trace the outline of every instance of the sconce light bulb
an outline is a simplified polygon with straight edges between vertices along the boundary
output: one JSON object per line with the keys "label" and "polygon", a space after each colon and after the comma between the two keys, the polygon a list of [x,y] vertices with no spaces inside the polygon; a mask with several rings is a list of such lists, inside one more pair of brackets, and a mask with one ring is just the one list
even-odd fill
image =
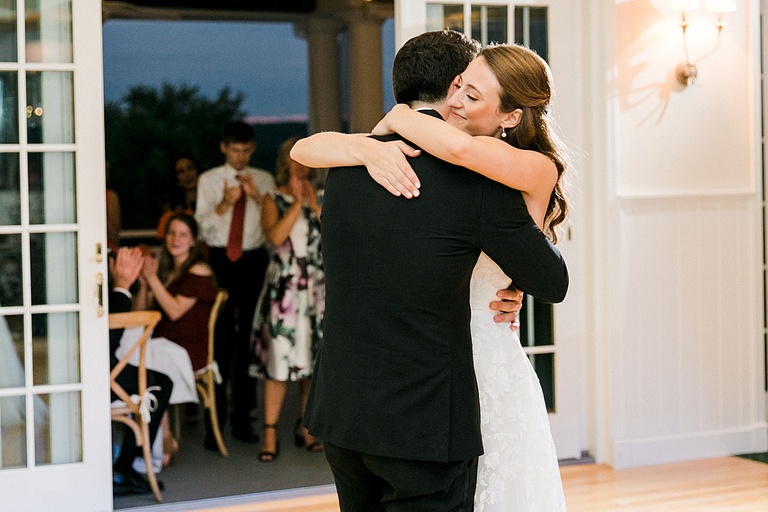
{"label": "sconce light bulb", "polygon": [[694,83],[697,76],[697,69],[695,65],[691,63],[687,62],[683,62],[677,66],[676,71],[676,78],[680,84],[686,87]]}
{"label": "sconce light bulb", "polygon": [[718,13],[718,18],[716,24],[718,31],[719,32],[720,32],[727,26],[727,22],[722,19],[722,13]]}

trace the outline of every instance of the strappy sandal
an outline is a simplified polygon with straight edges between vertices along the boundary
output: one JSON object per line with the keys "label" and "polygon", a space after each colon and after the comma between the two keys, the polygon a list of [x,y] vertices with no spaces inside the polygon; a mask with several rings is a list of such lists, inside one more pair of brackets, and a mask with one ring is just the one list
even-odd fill
{"label": "strappy sandal", "polygon": [[[322,442],[313,436],[311,436],[302,424],[303,418],[297,418],[294,430],[294,438],[295,446],[299,447],[306,446],[307,451],[314,453],[324,452],[324,447]],[[310,436],[315,441],[307,442],[306,436]]]}
{"label": "strappy sandal", "polygon": [[[258,457],[259,462],[273,462],[278,457],[279,453],[279,439],[276,439],[275,446],[275,450],[273,451],[263,449],[259,452]],[[272,429],[275,431],[275,435],[277,438],[277,424],[264,424],[262,428],[263,432],[267,429]],[[266,443],[266,432],[264,432],[264,443]]]}

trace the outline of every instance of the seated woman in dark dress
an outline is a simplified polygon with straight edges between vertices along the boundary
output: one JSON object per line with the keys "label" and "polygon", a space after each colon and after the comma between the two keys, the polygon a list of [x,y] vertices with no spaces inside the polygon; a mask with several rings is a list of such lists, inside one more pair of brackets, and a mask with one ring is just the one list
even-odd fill
{"label": "seated woman in dark dress", "polygon": [[171,217],[166,228],[163,247],[157,258],[146,257],[141,273],[141,282],[135,306],[139,309],[153,308],[162,312],[162,318],[154,330],[153,338],[166,338],[185,348],[189,355],[195,373],[207,365],[208,347],[208,321],[218,290],[211,268],[205,261],[197,242],[198,225],[191,215],[180,213]]}

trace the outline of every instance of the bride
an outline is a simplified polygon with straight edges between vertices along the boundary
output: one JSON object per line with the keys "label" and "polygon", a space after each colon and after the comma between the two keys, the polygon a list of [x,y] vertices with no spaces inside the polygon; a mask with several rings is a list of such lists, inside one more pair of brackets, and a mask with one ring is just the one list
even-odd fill
{"label": "bride", "polygon": [[[395,132],[429,153],[449,162],[465,167],[522,192],[531,217],[547,236],[556,242],[555,226],[565,219],[567,208],[561,185],[565,164],[549,125],[549,104],[552,94],[550,70],[546,63],[532,51],[516,44],[486,47],[453,82],[446,103],[447,123],[419,113],[404,104],[397,104],[379,123],[372,133],[382,135]],[[480,512],[523,511],[557,512],[566,509],[557,460],[540,383],[523,350],[518,336],[505,325],[491,322],[488,306],[496,290],[509,287],[510,281],[488,257],[482,254],[473,272],[470,299],[472,310],[471,330],[481,409],[484,455],[479,458],[475,507]],[[410,198],[418,195],[418,179],[402,155],[417,156],[419,152],[401,143],[382,143],[368,137],[325,132],[300,140],[291,156],[309,166],[365,165],[374,179],[392,193]]]}

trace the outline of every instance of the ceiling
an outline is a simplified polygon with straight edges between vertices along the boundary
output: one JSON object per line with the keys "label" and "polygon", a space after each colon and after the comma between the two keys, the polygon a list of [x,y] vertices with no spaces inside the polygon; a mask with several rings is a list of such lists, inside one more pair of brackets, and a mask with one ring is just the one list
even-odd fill
{"label": "ceiling", "polygon": [[372,7],[392,7],[395,0],[219,0],[133,0],[129,1],[103,0],[102,7],[104,19],[124,18],[135,19],[202,20],[243,21],[247,20],[258,21],[291,21],[316,11],[318,7],[322,8],[339,9],[356,4],[360,6],[367,4]]}

